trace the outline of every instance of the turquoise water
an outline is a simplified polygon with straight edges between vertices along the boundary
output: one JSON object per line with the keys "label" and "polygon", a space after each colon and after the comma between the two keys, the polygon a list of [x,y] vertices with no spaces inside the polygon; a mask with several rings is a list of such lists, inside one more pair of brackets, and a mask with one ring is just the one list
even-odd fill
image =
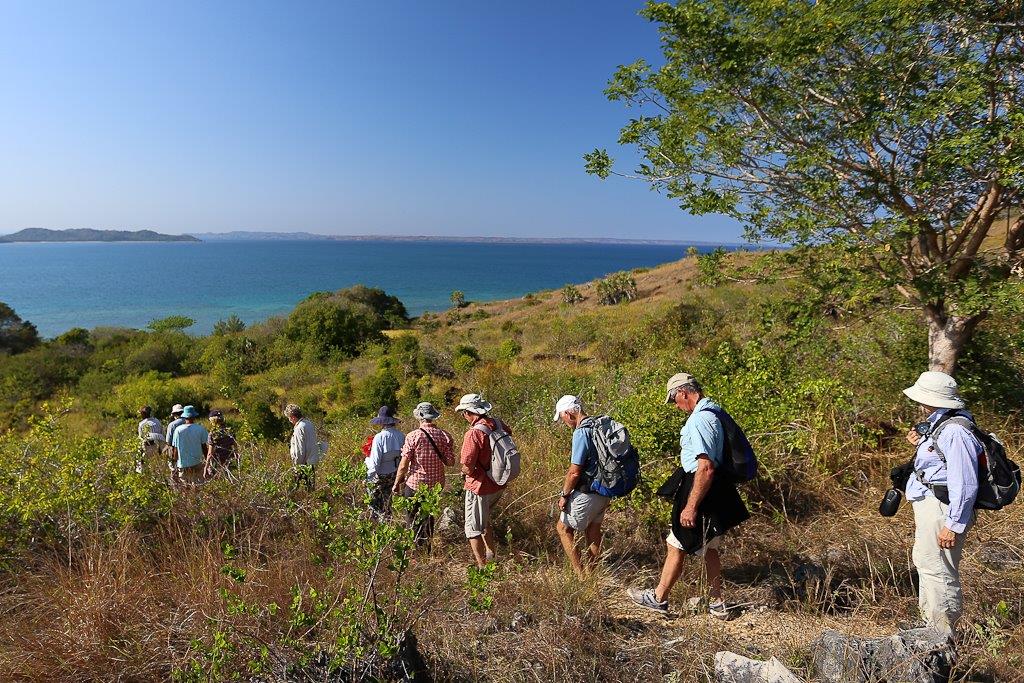
{"label": "turquoise water", "polygon": [[528,292],[588,281],[613,271],[660,264],[682,258],[684,246],[576,244],[497,244],[452,242],[319,241],[193,243],[102,243],[0,244],[0,300],[12,306],[21,317],[34,323],[44,336],[53,336],[73,327],[121,326],[142,328],[153,319],[180,314],[197,320],[190,332],[208,333],[215,322],[233,314],[249,323],[287,312],[311,292],[344,288],[358,283],[381,288],[402,299],[411,314],[448,308],[450,292],[462,289],[468,300],[482,301],[520,296]]}

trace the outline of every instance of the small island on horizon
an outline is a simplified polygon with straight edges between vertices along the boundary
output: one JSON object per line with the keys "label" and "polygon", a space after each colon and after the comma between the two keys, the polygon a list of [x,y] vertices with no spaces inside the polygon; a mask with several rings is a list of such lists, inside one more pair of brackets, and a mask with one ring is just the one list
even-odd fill
{"label": "small island on horizon", "polygon": [[198,238],[188,235],[168,235],[149,230],[126,231],[120,230],[74,229],[57,230],[42,228],[28,228],[6,235],[0,235],[0,243],[62,242],[201,242]]}

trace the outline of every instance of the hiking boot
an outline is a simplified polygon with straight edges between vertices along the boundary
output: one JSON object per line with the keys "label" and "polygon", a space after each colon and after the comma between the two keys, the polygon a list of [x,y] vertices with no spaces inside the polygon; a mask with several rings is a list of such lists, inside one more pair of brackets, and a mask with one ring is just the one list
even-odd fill
{"label": "hiking boot", "polygon": [[709,614],[714,617],[721,620],[726,621],[730,619],[731,615],[730,611],[724,600],[717,600],[709,603],[708,608]]}
{"label": "hiking boot", "polygon": [[664,614],[668,612],[668,601],[657,601],[656,596],[655,589],[643,589],[632,587],[627,589],[627,594],[633,602],[642,607]]}

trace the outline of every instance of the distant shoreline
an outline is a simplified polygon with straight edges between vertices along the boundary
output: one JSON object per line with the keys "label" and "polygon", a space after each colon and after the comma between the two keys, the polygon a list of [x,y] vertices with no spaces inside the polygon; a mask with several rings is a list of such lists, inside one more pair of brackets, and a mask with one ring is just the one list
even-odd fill
{"label": "distant shoreline", "polygon": [[393,235],[328,235],[304,232],[284,233],[263,233],[248,231],[234,231],[225,233],[194,233],[194,236],[205,242],[254,241],[315,241],[388,242],[417,242],[523,244],[557,244],[642,245],[663,246],[732,247],[755,246],[744,242],[728,242],[693,240],[675,240],[569,237],[546,238],[538,237],[478,236]]}

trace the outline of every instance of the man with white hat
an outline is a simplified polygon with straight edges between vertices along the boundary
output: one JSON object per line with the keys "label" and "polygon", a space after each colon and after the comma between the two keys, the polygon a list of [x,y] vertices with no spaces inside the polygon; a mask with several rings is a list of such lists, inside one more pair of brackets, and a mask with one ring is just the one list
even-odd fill
{"label": "man with white hat", "polygon": [[496,544],[491,523],[493,509],[506,487],[495,482],[489,474],[492,459],[491,434],[511,435],[510,429],[501,421],[491,416],[492,405],[478,394],[465,394],[454,410],[462,415],[470,426],[465,435],[460,456],[465,492],[465,533],[470,545],[477,566],[482,569],[495,558]]}
{"label": "man with white hat", "polygon": [[175,431],[187,422],[182,416],[184,408],[182,404],[174,404],[171,410],[172,421],[168,424],[165,437],[165,442],[166,456],[168,460],[169,467],[173,472],[176,468],[177,455],[171,445]]}
{"label": "man with white hat", "polygon": [[[587,473],[597,466],[597,452],[592,433],[596,423],[595,418],[588,416],[580,399],[572,395],[565,395],[558,400],[555,407],[554,423],[562,422],[573,430],[570,463],[565,477],[558,503],[561,512],[556,528],[563,547],[577,575],[582,579],[592,566],[596,565],[600,557],[603,519],[611,501],[610,497],[580,488]],[[583,564],[581,553],[576,547],[575,536],[579,531],[585,535],[588,547],[587,564]]]}
{"label": "man with white hat", "polygon": [[919,575],[919,605],[922,617],[928,625],[951,634],[962,613],[962,596],[959,569],[964,539],[974,520],[974,504],[977,497],[979,457],[985,450],[972,431],[973,417],[958,394],[958,386],[953,377],[941,372],[929,371],[921,374],[914,385],[904,390],[906,396],[920,405],[927,418],[908,432],[907,440],[917,447],[913,465],[915,470],[907,482],[906,494],[913,507],[915,522],[915,540],[912,556]]}

